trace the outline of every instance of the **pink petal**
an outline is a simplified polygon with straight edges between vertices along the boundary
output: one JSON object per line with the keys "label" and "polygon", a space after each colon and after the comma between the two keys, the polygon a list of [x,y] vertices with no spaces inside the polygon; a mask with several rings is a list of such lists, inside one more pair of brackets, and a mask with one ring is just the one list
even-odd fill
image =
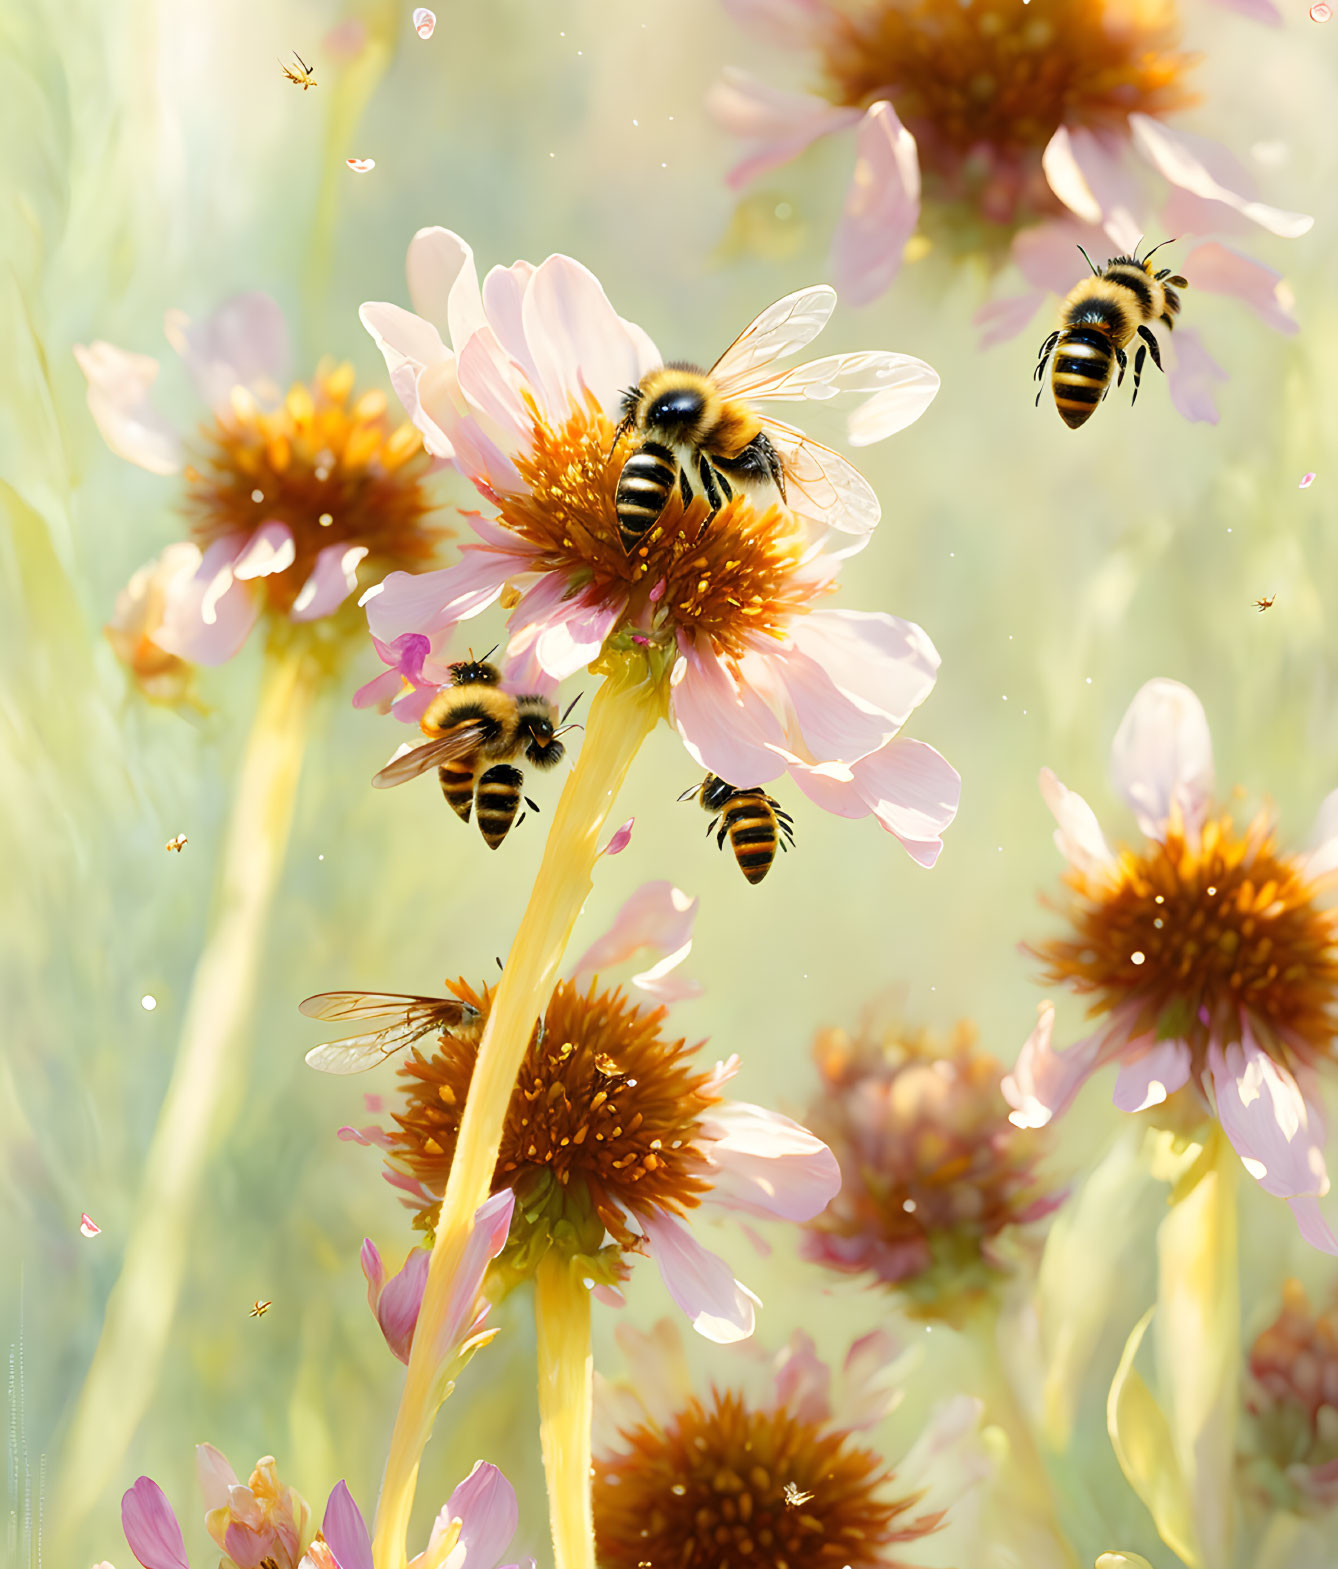
{"label": "pink petal", "polygon": [[1013,1110],[1008,1120],[1021,1128],[1043,1127],[1065,1110],[1091,1074],[1100,1066],[1103,1042],[1099,1035],[1074,1044],[1061,1054],[1052,1049],[1054,1010],[1052,1003],[1044,1002],[1038,1008],[1038,1023],[1024,1044],[1012,1072],[1004,1077],[1000,1088]]}
{"label": "pink petal", "polygon": [[277,520],[270,520],[263,523],[249,538],[231,562],[231,571],[234,578],[244,581],[253,580],[285,571],[297,559],[293,534],[287,525]]}
{"label": "pink petal", "polygon": [[1219,1121],[1247,1170],[1267,1193],[1283,1198],[1325,1194],[1329,1184],[1323,1153],[1324,1129],[1318,1113],[1308,1103],[1292,1075],[1272,1060],[1246,1033],[1241,1044],[1210,1048],[1209,1065]]}
{"label": "pink petal", "polygon": [[1298,331],[1298,324],[1290,312],[1291,292],[1283,283],[1279,272],[1214,241],[1198,245],[1186,255],[1183,266],[1195,289],[1229,295],[1243,301],[1274,329],[1289,334]]}
{"label": "pink petal", "polygon": [[839,1165],[828,1147],[810,1131],[787,1117],[751,1103],[727,1102],[715,1107],[702,1122],[703,1135],[711,1141],[706,1152],[711,1169],[712,1199],[732,1209],[769,1218],[808,1222],[823,1211],[842,1186]]}
{"label": "pink petal", "polygon": [[690,950],[694,925],[699,902],[667,880],[644,883],[622,905],[608,930],[589,947],[573,968],[572,977],[578,982],[583,978],[605,973],[645,952],[660,956],[670,956],[679,964]]}
{"label": "pink petal", "polygon": [[723,0],[724,9],[737,24],[764,41],[779,46],[800,49],[808,49],[820,35],[820,29],[826,15],[822,0]]}
{"label": "pink petal", "polygon": [[799,1420],[818,1426],[831,1422],[830,1370],[817,1354],[812,1338],[802,1331],[796,1331],[778,1357],[775,1376],[775,1405],[793,1413]]}
{"label": "pink petal", "polygon": [[231,566],[241,543],[234,535],[216,541],[206,551],[194,576],[174,584],[165,604],[162,623],[153,640],[166,651],[210,667],[224,662],[238,652],[259,616],[260,600],[245,584],[236,580]]}
{"label": "pink petal", "polygon": [[181,443],[173,424],[152,405],[149,392],[159,372],[159,362],[148,356],[132,354],[100,339],[87,346],[75,344],[74,355],[88,382],[87,401],[93,419],[112,452],[156,474],[172,474],[180,470],[182,459]]}
{"label": "pink petal", "polygon": [[599,851],[600,855],[614,856],[623,852],[630,843],[635,820],[634,816],[628,819],[616,829],[605,846]]}
{"label": "pink petal", "polygon": [[1173,404],[1183,417],[1196,422],[1217,423],[1219,416],[1212,388],[1212,383],[1228,380],[1227,372],[1207,351],[1197,330],[1190,328],[1181,328],[1166,346],[1168,383]]}
{"label": "pink petal", "polygon": [[774,87],[735,67],[726,67],[707,93],[706,110],[725,131],[749,143],[747,155],[729,171],[728,182],[735,190],[767,171],[791,162],[816,140],[854,125],[862,118],[859,109],[836,106],[813,94]]}
{"label": "pink petal", "polygon": [[668,1215],[648,1212],[637,1216],[645,1232],[649,1248],[671,1297],[689,1318],[694,1329],[705,1338],[719,1344],[733,1344],[753,1334],[757,1298],[735,1279],[724,1261],[697,1242],[687,1225]]}
{"label": "pink petal", "polygon": [[795,761],[790,764],[790,776],[809,799],[831,814],[851,818],[875,815],[882,827],[897,837],[917,864],[931,868],[942,848],[941,834],[955,817],[960,791],[960,776],[932,746],[907,738],[896,738],[877,751],[851,765],[827,764],[809,767]]}
{"label": "pink petal", "polygon": [[398,670],[389,669],[367,682],[354,693],[352,704],[355,708],[375,707],[382,714],[389,712],[393,701],[403,691],[403,680]]}
{"label": "pink petal", "polygon": [[1135,813],[1141,830],[1151,838],[1164,839],[1174,808],[1190,832],[1198,832],[1215,787],[1211,737],[1202,704],[1190,688],[1171,679],[1153,678],[1136,693],[1112,743],[1111,770],[1113,784]]}
{"label": "pink petal", "polygon": [[748,688],[733,681],[723,662],[706,645],[691,645],[684,649],[671,674],[670,715],[689,754],[704,768],[742,789],[770,782],[784,772],[784,763],[772,747],[785,743],[784,732],[769,707]]}
{"label": "pink petal", "polygon": [[836,287],[853,304],[869,303],[886,289],[901,266],[903,252],[918,223],[920,208],[920,178],[915,140],[900,121],[890,103],[878,101],[867,110],[858,130],[856,164],[832,247],[831,266]]}
{"label": "pink petal", "polygon": [[1314,879],[1323,876],[1338,867],[1338,789],[1329,793],[1321,802],[1310,837],[1311,848],[1306,857],[1306,874]]}
{"label": "pink petal", "polygon": [[587,668],[597,656],[626,609],[626,595],[607,597],[593,593],[573,594],[564,573],[546,573],[522,599],[507,620],[514,633],[508,646],[508,658],[520,660],[532,656],[534,666],[556,684]]}
{"label": "pink petal", "polygon": [[296,598],[290,613],[293,621],[306,622],[328,615],[340,606],[358,586],[357,568],[368,553],[367,546],[340,544],[326,547],[319,552],[312,571]]}
{"label": "pink petal", "polygon": [[357,1143],[366,1147],[377,1147],[388,1149],[393,1148],[394,1142],[388,1133],[377,1125],[370,1125],[361,1129],[346,1125],[337,1129],[337,1136],[341,1141]]}
{"label": "pink petal", "polygon": [[438,456],[448,459],[454,456],[453,446],[436,422],[422,412],[419,396],[419,381],[427,367],[441,364],[451,359],[451,351],[445,347],[436,328],[418,316],[396,305],[383,302],[366,302],[359,309],[360,320],[383,355],[393,388],[410,419],[431,438],[428,449]]}
{"label": "pink petal", "polygon": [[385,1267],[378,1250],[370,1239],[365,1238],[361,1247],[359,1257],[361,1269],[368,1283],[368,1303],[375,1313],[378,1299],[385,1282]]}
{"label": "pink petal", "polygon": [[1134,113],[1128,117],[1136,149],[1170,182],[1202,198],[1217,201],[1274,234],[1287,238],[1301,237],[1313,227],[1314,219],[1307,215],[1285,211],[1251,199],[1233,186],[1247,184],[1239,167],[1230,168],[1225,150],[1202,138],[1174,130],[1142,113]]}
{"label": "pink petal", "polygon": [[86,1212],[82,1212],[80,1219],[80,1233],[88,1239],[101,1234],[101,1229]]}
{"label": "pink petal", "polygon": [[239,1485],[235,1471],[222,1453],[213,1445],[205,1443],[196,1446],[197,1474],[206,1512],[228,1506],[231,1489]]}
{"label": "pink petal", "polygon": [[189,1569],[183,1538],[178,1522],[160,1487],[148,1477],[142,1476],[122,1497],[122,1525],[127,1542],[136,1558],[145,1569]]}
{"label": "pink petal", "polygon": [[262,403],[274,405],[283,397],[289,362],[288,333],[281,309],[273,299],[261,292],[234,295],[212,313],[194,324],[181,310],[168,311],[165,324],[168,341],[182,358],[201,397],[215,413],[230,409],[232,389],[242,386]]}
{"label": "pink petal", "polygon": [[1282,14],[1271,0],[1211,0],[1216,4],[1227,10],[1235,12],[1270,26],[1279,26],[1282,22]]}
{"label": "pink petal", "polygon": [[509,1546],[518,1524],[518,1504],[515,1491],[503,1473],[494,1465],[477,1462],[469,1476],[454,1489],[446,1507],[450,1518],[461,1521],[459,1546],[464,1548],[464,1560],[469,1565],[479,1564],[479,1569],[492,1569]]}
{"label": "pink petal", "polygon": [[[1023,230],[1014,238],[1011,249],[1013,259],[1026,280],[1035,289],[1064,296],[1084,276],[1089,275],[1089,270],[1077,248],[1080,244],[1091,253],[1095,249],[1099,253],[1104,243],[1103,230],[1068,219],[1060,219],[1033,225]],[[1102,258],[1097,253],[1093,259],[1099,262]]]}
{"label": "pink petal", "polygon": [[1114,859],[1093,810],[1084,798],[1067,788],[1047,766],[1040,771],[1040,786],[1042,797],[1057,821],[1054,842],[1069,863],[1079,871],[1090,873],[1100,868],[1114,865]]}
{"label": "pink petal", "polygon": [[340,1569],[373,1569],[373,1563],[370,1540],[365,1522],[342,1479],[330,1493],[322,1523],[321,1532],[332,1551]]}
{"label": "pink petal", "polygon": [[1181,1040],[1165,1040],[1156,1043],[1135,1059],[1124,1061],[1119,1070],[1113,1095],[1114,1106],[1123,1111],[1135,1113],[1160,1104],[1190,1081],[1192,1058],[1188,1044]]}
{"label": "pink petal", "polygon": [[442,227],[428,227],[418,230],[410,243],[406,258],[406,275],[411,302],[417,315],[440,328],[446,328],[457,353],[471,335],[485,324],[485,319],[472,249],[459,235]]}
{"label": "pink petal", "polygon": [[481,613],[496,601],[507,581],[531,562],[528,557],[504,554],[488,549],[466,546],[457,565],[424,573],[390,572],[376,592],[363,595],[370,633],[387,642],[406,632],[436,633]]}
{"label": "pink petal", "polygon": [[1088,130],[1061,126],[1053,135],[1041,158],[1048,185],[1061,202],[1088,224],[1102,227],[1118,250],[1131,254],[1144,232],[1134,213],[1139,203],[1136,188],[1120,157],[1121,145]]}
{"label": "pink petal", "polygon": [[1318,1197],[1314,1195],[1300,1195],[1287,1200],[1291,1209],[1301,1235],[1305,1241],[1318,1250],[1331,1255],[1338,1255],[1338,1237],[1329,1225],[1321,1210]]}
{"label": "pink petal", "polygon": [[490,433],[510,451],[528,445],[535,420],[531,408],[534,392],[498,339],[491,326],[485,325],[472,335],[461,351],[456,362],[459,390]]}
{"label": "pink petal", "polygon": [[981,330],[980,348],[992,347],[1017,335],[1029,324],[1046,297],[1041,291],[1029,291],[1022,295],[1000,298],[987,303],[976,311],[972,318],[972,324]]}
{"label": "pink petal", "polygon": [[374,1310],[387,1345],[395,1356],[407,1365],[425,1288],[430,1260],[430,1250],[418,1248],[410,1253],[403,1268],[386,1283],[380,1294]]}
{"label": "pink petal", "polygon": [[514,1193],[509,1188],[490,1196],[475,1212],[473,1224],[456,1278],[451,1284],[450,1302],[441,1327],[437,1353],[444,1359],[458,1348],[476,1317],[479,1294],[489,1265],[505,1245],[510,1229],[514,1205]]}

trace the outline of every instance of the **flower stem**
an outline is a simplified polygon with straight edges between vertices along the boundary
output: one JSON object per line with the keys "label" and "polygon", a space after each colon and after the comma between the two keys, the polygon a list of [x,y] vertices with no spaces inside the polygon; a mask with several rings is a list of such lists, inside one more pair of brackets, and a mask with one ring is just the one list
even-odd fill
{"label": "flower stem", "polygon": [[107,1304],[103,1328],[74,1416],[64,1457],[63,1498],[56,1513],[67,1542],[119,1472],[124,1455],[151,1400],[177,1306],[204,1168],[242,1103],[252,1037],[248,1027],[272,899],[285,855],[312,703],[325,669],[313,655],[296,648],[268,664],[239,777],[220,865],[220,879],[208,937],[196,965],[173,1070],[144,1166],[142,1190],[120,1274]]}
{"label": "flower stem", "polygon": [[438,1223],[426,1287],[386,1466],[373,1543],[376,1569],[404,1569],[406,1539],[419,1463],[443,1394],[440,1371],[449,1349],[438,1342],[474,1213],[489,1195],[507,1106],[536,1021],[555,985],[560,964],[582,906],[590,890],[600,834],[632,759],[664,711],[662,694],[639,659],[614,666],[592,701],[581,750],[559,801],[532,892],[494,997],[481,1043]]}
{"label": "flower stem", "polygon": [[540,1433],[547,1482],[556,1569],[595,1569],[591,1483],[592,1366],[590,1292],[572,1262],[550,1250],[537,1268],[535,1304],[538,1349]]}

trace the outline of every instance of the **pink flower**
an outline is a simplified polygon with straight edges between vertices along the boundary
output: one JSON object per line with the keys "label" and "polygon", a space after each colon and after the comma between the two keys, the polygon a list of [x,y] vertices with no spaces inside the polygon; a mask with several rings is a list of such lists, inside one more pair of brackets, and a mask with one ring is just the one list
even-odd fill
{"label": "pink flower", "polygon": [[[207,1511],[206,1524],[211,1536],[234,1569],[297,1569],[309,1517],[307,1504],[292,1488],[280,1485],[272,1456],[260,1459],[247,1485],[241,1484],[223,1454],[207,1443],[196,1448],[199,1476]],[[140,1477],[122,1498],[122,1521],[127,1543],[144,1569],[189,1569],[181,1528],[160,1487],[148,1477]]]}
{"label": "pink flower", "polygon": [[813,801],[837,815],[874,818],[923,864],[932,864],[957,807],[960,779],[932,748],[894,738],[935,684],[939,656],[922,628],[889,615],[827,608],[843,558],[864,541],[880,517],[877,497],[846,459],[763,413],[767,399],[824,402],[845,391],[870,394],[849,420],[848,439],[857,446],[880,440],[916,420],[937,391],[938,375],[920,360],[883,351],[834,356],[779,373],[762,369],[812,340],[830,317],[836,294],[825,286],[799,291],[764,312],[714,371],[733,396],[754,403],[787,474],[785,506],[763,506],[764,490],[739,490],[712,516],[699,498],[686,507],[677,490],[634,550],[619,530],[614,496],[628,449],[616,433],[622,394],[662,360],[645,333],[618,315],[593,275],[568,256],[495,268],[479,284],[470,247],[449,230],[427,229],[411,242],[406,270],[417,315],[386,303],[367,303],[360,314],[386,357],[392,383],[431,452],[453,463],[489,502],[496,516],[475,516],[458,565],[431,574],[393,574],[364,597],[371,632],[386,643],[412,632],[436,642],[500,602],[508,611],[505,679],[514,690],[548,692],[608,651],[640,656],[654,676],[669,671],[669,714],[695,762],[739,787],[760,786],[788,772]]}
{"label": "pink flower", "polygon": [[[430,467],[413,427],[389,423],[384,396],[374,391],[353,402],[353,369],[345,364],[282,391],[288,356],[286,329],[278,305],[261,293],[234,296],[203,322],[193,323],[179,311],[168,312],[165,328],[212,416],[188,442],[156,407],[150,394],[160,368],[157,361],[98,340],[74,351],[87,380],[89,410],[112,451],[161,476],[184,472],[195,543],[169,547],[152,579],[136,574],[107,633],[118,647],[128,633],[138,637],[133,669],[145,664],[146,649],[205,665],[220,664],[237,652],[263,613],[301,624],[332,616],[356,590],[394,568],[415,570],[430,559],[443,531],[424,521],[433,507],[422,483]],[[167,571],[169,553],[195,551],[194,570]]]}
{"label": "pink flower", "polygon": [[405,722],[418,722],[440,688],[451,681],[450,665],[433,656],[431,639],[419,633],[405,633],[388,644],[372,638],[377,653],[388,669],[362,686],[353,696],[353,706],[359,708],[373,706],[383,714],[392,711]]}
{"label": "pink flower", "polygon": [[1177,682],[1159,679],[1148,682],[1135,697],[1114,739],[1111,773],[1147,840],[1143,849],[1112,852],[1089,805],[1044,769],[1041,790],[1057,822],[1056,843],[1068,862],[1072,935],[1035,946],[1050,978],[1091,999],[1089,1012],[1106,1020],[1094,1033],[1060,1053],[1053,1048],[1054,1009],[1047,1003],[1003,1088],[1018,1126],[1040,1127],[1065,1109],[1091,1074],[1108,1062],[1119,1063],[1114,1104],[1131,1113],[1154,1107],[1181,1091],[1215,1116],[1249,1172],[1267,1192],[1288,1199],[1304,1238],[1326,1252],[1338,1253],[1338,1241],[1321,1214],[1318,1200],[1329,1190],[1317,1073],[1332,1056],[1338,1017],[1338,914],[1318,902],[1338,862],[1338,791],[1321,804],[1314,849],[1300,854],[1280,851],[1271,823],[1261,813],[1242,832],[1228,813],[1212,813],[1213,757],[1206,716],[1195,694]]}
{"label": "pink flower", "polygon": [[[726,1343],[751,1335],[757,1299],[697,1237],[687,1220],[698,1208],[799,1223],[820,1213],[839,1187],[837,1163],[821,1141],[792,1120],[755,1104],[725,1100],[720,1091],[738,1069],[737,1057],[702,1071],[690,1063],[693,1047],[664,1038],[665,997],[692,995],[669,977],[690,951],[696,902],[668,883],[645,885],[625,903],[611,930],[580,958],[571,979],[560,982],[533,1037],[508,1112],[493,1184],[517,1195],[510,1236],[497,1267],[522,1276],[553,1246],[579,1259],[588,1279],[607,1298],[627,1273],[629,1258],[647,1252],[654,1259],[670,1294],[704,1337]],[[434,1228],[476,1059],[478,1030],[444,1031],[430,1059],[416,1053],[401,1069],[402,1092],[393,1128],[384,1136],[394,1174],[406,1186],[420,1226]],[[650,1000],[643,1005],[594,978],[643,954],[657,958],[630,983]],[[459,983],[451,989],[485,1018],[492,996]],[[369,1278],[379,1295],[378,1260],[369,1263]]]}
{"label": "pink flower", "polygon": [[[1276,329],[1294,332],[1289,295],[1277,273],[1220,242],[1252,224],[1285,238],[1306,234],[1314,220],[1258,201],[1249,174],[1223,147],[1165,123],[1194,100],[1185,82],[1195,57],[1176,52],[1178,29],[1172,6],[1129,7],[1114,0],[1055,0],[1033,18],[1019,15],[1013,0],[981,0],[969,7],[940,6],[932,0],[869,0],[853,9],[834,0],[724,0],[725,7],[756,40],[794,53],[822,79],[822,95],[775,87],[742,70],[728,69],[708,99],[717,121],[745,144],[745,155],[729,176],[736,187],[792,159],[820,137],[854,134],[854,170],[833,244],[832,269],[839,287],[856,303],[872,300],[891,283],[925,210],[948,248],[982,246],[995,259],[1010,253],[1028,284],[1027,292],[990,302],[977,317],[988,345],[1020,331],[1051,292],[1065,295],[1086,271],[1074,245],[1083,242],[1096,260],[1132,251],[1142,237],[1157,231],[1199,242],[1174,262],[1195,287],[1238,296]],[[1173,401],[1189,419],[1216,420],[1202,345],[1181,328],[1167,347]],[[1272,0],[1217,0],[1222,5],[1275,25],[1282,19]],[[962,82],[989,82],[988,94],[963,94]]]}

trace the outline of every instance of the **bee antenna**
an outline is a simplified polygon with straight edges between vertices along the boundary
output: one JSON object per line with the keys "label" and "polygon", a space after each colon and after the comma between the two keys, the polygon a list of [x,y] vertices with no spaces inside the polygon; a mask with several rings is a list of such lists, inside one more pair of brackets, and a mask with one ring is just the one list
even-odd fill
{"label": "bee antenna", "polygon": [[1077,247],[1087,263],[1093,274],[1099,276],[1099,271],[1095,266],[1090,257],[1083,246],[1080,243]]}
{"label": "bee antenna", "polygon": [[1158,250],[1169,244],[1174,243],[1178,237],[1172,237],[1159,243],[1146,253],[1142,259],[1144,263]]}
{"label": "bee antenna", "polygon": [[[496,651],[500,644],[494,644],[493,647],[484,654],[479,662],[487,662]],[[472,648],[469,655],[473,660]]]}
{"label": "bee antenna", "polygon": [[684,802],[690,799],[698,793],[701,787],[698,784],[690,787],[677,797],[677,802]]}
{"label": "bee antenna", "polygon": [[568,717],[583,696],[583,693],[578,693],[561,716],[560,723],[565,724]]}
{"label": "bee antenna", "polygon": [[579,723],[572,723],[563,725],[554,732],[553,740],[572,730],[584,730],[584,725]]}

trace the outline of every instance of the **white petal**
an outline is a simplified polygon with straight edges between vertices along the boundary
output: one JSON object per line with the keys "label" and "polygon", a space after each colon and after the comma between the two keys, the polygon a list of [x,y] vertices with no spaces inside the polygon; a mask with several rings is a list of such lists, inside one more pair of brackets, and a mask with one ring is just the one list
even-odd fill
{"label": "white petal", "polygon": [[472,249],[458,234],[441,227],[427,227],[418,231],[410,243],[406,258],[406,274],[411,301],[415,312],[438,328],[447,330],[457,353],[471,334],[484,324],[484,314]]}
{"label": "white petal", "polygon": [[1117,146],[1089,130],[1059,126],[1042,155],[1042,165],[1051,190],[1081,221],[1103,228],[1118,249],[1131,254],[1144,232],[1134,212],[1138,194],[1119,158]]}
{"label": "white petal", "polygon": [[1070,864],[1080,871],[1089,872],[1101,867],[1114,865],[1114,859],[1093,810],[1084,798],[1067,788],[1047,766],[1040,771],[1040,788],[1044,800],[1056,819],[1055,843]]}
{"label": "white petal", "polygon": [[719,1344],[733,1344],[752,1335],[755,1324],[754,1308],[760,1300],[737,1281],[724,1261],[698,1242],[686,1224],[665,1214],[637,1215],[646,1235],[648,1245],[669,1294],[688,1316],[696,1332]]}
{"label": "white petal", "polygon": [[194,322],[180,310],[169,311],[164,321],[167,339],[183,360],[201,397],[213,411],[221,413],[230,408],[233,389],[242,386],[263,404],[272,406],[282,398],[289,365],[288,333],[280,306],[270,297],[257,291],[231,297],[205,318]]}
{"label": "white petal", "polygon": [[1210,1049],[1209,1064],[1219,1121],[1247,1170],[1267,1193],[1286,1198],[1325,1194],[1330,1186],[1323,1153],[1324,1129],[1317,1110],[1309,1105],[1292,1075],[1274,1061],[1247,1035],[1240,1044]]}
{"label": "white petal", "polygon": [[1136,1113],[1162,1103],[1189,1081],[1192,1063],[1191,1052],[1186,1042],[1179,1040],[1167,1040],[1155,1044],[1134,1060],[1124,1062],[1119,1071],[1113,1095],[1114,1106],[1123,1111]]}
{"label": "white petal", "polygon": [[839,1164],[827,1146],[805,1127],[780,1114],[750,1103],[724,1102],[702,1118],[702,1132],[711,1142],[705,1152],[711,1164],[712,1199],[734,1209],[769,1218],[806,1222],[822,1212],[841,1187]]}
{"label": "white petal", "polygon": [[1136,814],[1141,830],[1151,838],[1163,839],[1174,807],[1178,809],[1189,832],[1196,832],[1202,823],[1213,790],[1214,775],[1211,737],[1202,704],[1190,688],[1174,680],[1155,678],[1144,685],[1135,696],[1117,732],[1111,749],[1112,782]]}
{"label": "white petal", "polygon": [[290,529],[284,523],[271,519],[260,526],[232,562],[232,576],[243,581],[277,574],[286,570],[296,559],[295,543]]}
{"label": "white petal", "polygon": [[1338,868],[1338,789],[1329,793],[1320,804],[1311,836],[1311,849],[1306,858],[1306,873],[1314,879]]}
{"label": "white petal", "polygon": [[156,474],[173,474],[181,468],[181,442],[171,423],[151,404],[149,391],[161,367],[152,357],[130,353],[100,339],[87,346],[75,345],[74,354],[88,382],[87,397],[90,412],[109,448],[118,455]]}

